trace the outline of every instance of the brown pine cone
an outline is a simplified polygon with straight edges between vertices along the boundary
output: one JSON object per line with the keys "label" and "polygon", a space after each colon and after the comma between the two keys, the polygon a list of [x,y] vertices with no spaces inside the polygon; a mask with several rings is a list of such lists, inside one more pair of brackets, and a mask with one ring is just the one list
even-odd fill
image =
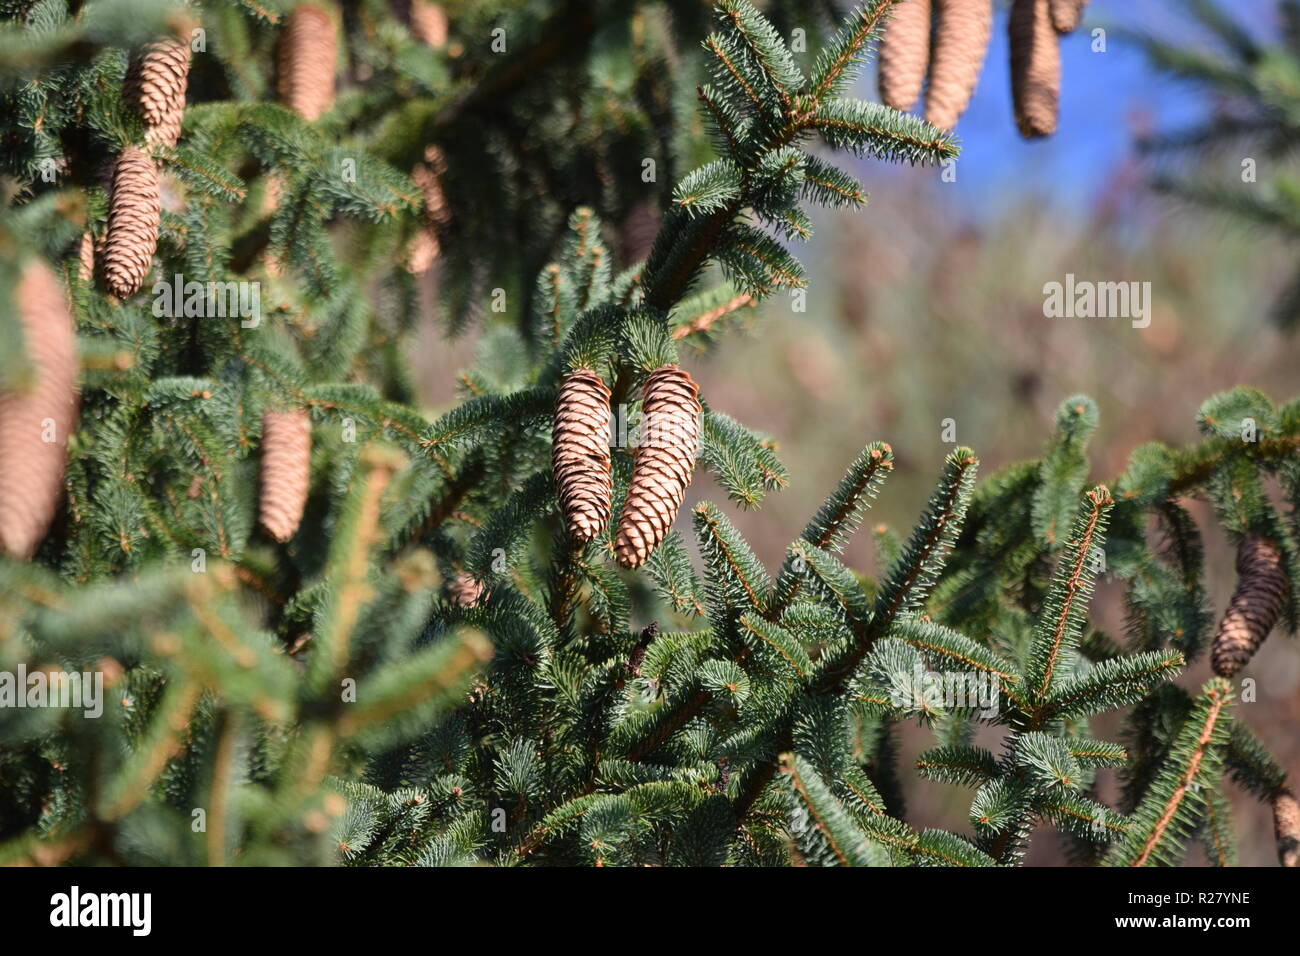
{"label": "brown pine cone", "polygon": [[611,416],[609,388],[598,374],[588,368],[578,368],[565,379],[558,392],[553,422],[552,449],[553,469],[561,511],[569,533],[576,542],[584,543],[593,539],[603,531],[610,517],[612,486],[609,446]]}
{"label": "brown pine cone", "polygon": [[337,40],[334,21],[323,8],[307,2],[296,7],[289,16],[281,38],[278,54],[278,88],[281,101],[309,121],[315,121],[332,107],[335,93],[335,72],[337,57]]}
{"label": "brown pine cone", "polygon": [[61,492],[67,441],[72,427],[76,404],[75,380],[77,368],[75,329],[64,291],[48,266],[37,259],[26,266],[15,289],[15,303],[23,333],[25,351],[33,371],[30,389],[0,392],[0,550],[18,558],[28,559],[35,551],[56,512]]}
{"label": "brown pine cone", "polygon": [[1238,583],[1227,610],[1221,621],[1212,648],[1212,666],[1217,675],[1231,678],[1253,657],[1278,620],[1289,584],[1282,562],[1282,554],[1275,543],[1257,534],[1247,534],[1239,544],[1236,563]]}
{"label": "brown pine cone", "polygon": [[175,38],[168,38],[147,45],[134,57],[127,74],[124,93],[128,103],[138,110],[146,126],[146,140],[150,145],[174,146],[180,136],[185,105],[188,75],[191,59],[190,44]]}
{"label": "brown pine cone", "polygon": [[893,7],[892,16],[885,28],[880,45],[878,82],[881,99],[886,105],[899,110],[910,110],[918,100],[930,58],[931,0],[905,0]]}
{"label": "brown pine cone", "polygon": [[1051,0],[1050,12],[1054,28],[1058,33],[1065,34],[1073,32],[1077,28],[1089,0]]}
{"label": "brown pine cone", "polygon": [[1288,789],[1284,789],[1274,796],[1272,803],[1276,843],[1280,865],[1284,867],[1300,867],[1300,807],[1293,793]]}
{"label": "brown pine cone", "polygon": [[302,518],[310,483],[311,429],[310,415],[306,410],[286,411],[267,410],[263,417],[260,510],[260,521],[276,541],[285,542],[296,532]]}
{"label": "brown pine cone", "polygon": [[425,0],[410,0],[407,19],[412,34],[432,48],[439,49],[446,45],[449,25],[448,17],[441,5]]}
{"label": "brown pine cone", "polygon": [[473,608],[479,606],[486,597],[487,589],[478,581],[466,572],[461,571],[455,576],[448,588],[450,599],[455,606],[463,608]]}
{"label": "brown pine cone", "polygon": [[84,282],[91,282],[94,276],[95,254],[95,243],[92,234],[89,230],[83,233],[78,245],[78,278]]}
{"label": "brown pine cone", "polygon": [[1050,16],[1049,0],[1014,0],[1010,20],[1011,67],[1013,100],[1017,125],[1022,135],[1027,138],[1047,136],[1055,131],[1058,117],[1060,78],[1060,59],[1058,38]]}
{"label": "brown pine cone", "polygon": [[125,300],[137,292],[150,270],[157,242],[161,218],[161,197],[159,173],[152,159],[138,147],[128,147],[120,155],[114,168],[104,255],[103,271],[110,293]]}
{"label": "brown pine cone", "polygon": [[941,0],[938,11],[925,111],[927,121],[944,129],[952,129],[968,105],[981,71],[990,39],[993,15],[992,0]]}
{"label": "brown pine cone", "polygon": [[[265,188],[262,198],[261,209],[262,215],[268,219],[274,215],[278,207],[285,188],[284,183],[279,174],[270,171],[265,178]],[[273,277],[277,277],[283,274],[283,267],[276,255],[269,251],[263,253],[262,260],[268,274]]]}
{"label": "brown pine cone", "polygon": [[660,228],[661,215],[657,205],[648,201],[635,204],[628,212],[619,227],[619,237],[624,256],[625,263],[629,266],[646,260]]}
{"label": "brown pine cone", "polygon": [[422,192],[425,225],[413,239],[407,253],[407,270],[415,275],[420,275],[427,271],[440,256],[441,248],[441,232],[448,227],[450,219],[449,212],[441,182],[447,168],[441,150],[434,144],[426,148],[425,159],[412,170],[412,178]]}
{"label": "brown pine cone", "polygon": [[666,365],[651,373],[645,385],[642,418],[631,480],[619,522],[615,548],[617,561],[625,567],[634,568],[644,563],[666,535],[677,515],[692,477],[698,447],[700,406],[697,386],[687,372],[675,365]]}

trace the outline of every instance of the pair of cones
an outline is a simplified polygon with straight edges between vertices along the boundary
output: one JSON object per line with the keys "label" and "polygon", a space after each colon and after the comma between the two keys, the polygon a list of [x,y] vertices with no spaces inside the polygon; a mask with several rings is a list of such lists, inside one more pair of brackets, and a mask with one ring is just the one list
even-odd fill
{"label": "pair of cones", "polygon": [[929,81],[925,96],[925,114],[927,121],[946,129],[951,129],[967,106],[972,95],[986,55],[992,24],[992,0],[906,0],[896,5],[881,43],[879,81],[881,98],[886,105],[899,110],[910,110],[917,101],[928,74]]}
{"label": "pair of cones", "polygon": [[[160,173],[150,150],[175,147],[181,132],[191,58],[190,44],[179,38],[170,37],[145,45],[131,60],[124,82],[124,100],[139,113],[145,127],[145,148],[130,145],[117,157],[112,172],[107,232],[102,247],[104,281],[112,295],[125,299],[138,292],[150,270],[161,224],[162,192]],[[88,232],[79,246],[79,276],[88,282],[93,276],[96,247]]]}
{"label": "pair of cones", "polygon": [[[697,386],[688,373],[672,363],[651,371],[644,386],[642,427],[634,459],[632,476],[618,525],[614,551],[619,564],[630,569],[642,565],[665,537],[679,511],[692,476],[699,442],[700,405]],[[582,544],[603,533],[612,511],[612,481],[609,448],[611,419],[610,390],[600,376],[589,368],[578,368],[567,376],[559,389],[553,421],[552,452],[554,474],[561,511],[570,537]]]}
{"label": "pair of cones", "polygon": [[[926,81],[925,112],[927,122],[951,130],[969,103],[986,57],[993,20],[993,0],[904,0],[896,5],[881,43],[879,81],[881,99],[887,106],[906,111],[914,106]],[[1010,25],[1012,85],[1017,124],[1024,137],[1049,136],[1056,128],[1059,95],[1060,69],[1058,34],[1075,30],[1088,0],[1013,0]]]}

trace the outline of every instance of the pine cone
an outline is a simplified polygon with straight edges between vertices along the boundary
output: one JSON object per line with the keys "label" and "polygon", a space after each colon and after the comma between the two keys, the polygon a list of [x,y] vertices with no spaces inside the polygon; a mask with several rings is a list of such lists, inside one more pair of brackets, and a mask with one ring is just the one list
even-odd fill
{"label": "pine cone", "polygon": [[1010,20],[1012,90],[1017,126],[1025,138],[1048,136],[1056,130],[1059,103],[1060,61],[1058,38],[1050,16],[1049,0],[1014,0]]}
{"label": "pine cone", "polygon": [[127,73],[124,93],[128,103],[138,110],[146,126],[146,140],[150,145],[174,146],[180,136],[185,105],[188,75],[191,59],[191,50],[189,44],[173,37],[146,45],[134,58]]}
{"label": "pine cone", "polygon": [[321,7],[308,3],[297,6],[289,16],[281,40],[278,59],[278,84],[280,100],[309,121],[315,121],[332,107],[335,93],[335,70],[337,58],[337,40],[333,18]]}
{"label": "pine cone", "polygon": [[894,6],[891,19],[887,25],[880,44],[879,90],[882,101],[892,108],[906,111],[912,108],[919,97],[929,61],[931,22],[931,0],[905,0]]}
{"label": "pine cone", "polygon": [[78,278],[84,282],[91,282],[94,276],[95,254],[95,243],[92,233],[88,230],[82,234],[78,247]]}
{"label": "pine cone", "polygon": [[429,269],[441,254],[441,232],[449,225],[450,217],[441,181],[446,171],[446,165],[441,151],[433,144],[426,148],[424,161],[416,165],[411,174],[413,179],[422,192],[425,224],[422,230],[414,237],[407,253],[407,270],[415,275],[421,275]]}
{"label": "pine cone", "polygon": [[1282,554],[1275,543],[1259,535],[1247,534],[1239,544],[1236,563],[1238,582],[1227,611],[1221,621],[1212,648],[1212,663],[1215,673],[1223,677],[1232,677],[1250,660],[1278,621],[1289,583],[1282,565]]}
{"label": "pine cone", "polygon": [[700,405],[698,399],[698,387],[687,372],[675,365],[666,365],[651,373],[644,388],[643,413],[631,480],[619,522],[616,543],[616,556],[619,563],[628,568],[639,567],[663,540],[677,515],[692,477],[698,445]]}
{"label": "pine cone", "polygon": [[110,201],[107,234],[104,251],[104,274],[110,293],[125,300],[137,292],[150,270],[157,242],[161,218],[161,196],[158,170],[150,157],[138,147],[128,147],[122,153],[115,164]]}
{"label": "pine cone", "polygon": [[260,512],[260,521],[276,541],[285,542],[296,532],[302,518],[310,483],[311,431],[310,414],[306,411],[268,411],[263,416]]}
{"label": "pine cone", "polygon": [[[284,182],[276,172],[267,172],[265,179],[265,189],[262,197],[261,208],[262,215],[268,219],[274,215],[278,208],[284,189]],[[277,277],[283,274],[283,267],[278,258],[273,252],[265,251],[261,257],[268,274],[273,277]]]}
{"label": "pine cone", "polygon": [[412,34],[429,46],[435,49],[441,49],[447,43],[449,21],[446,13],[440,5],[426,0],[410,0],[406,17]]}
{"label": "pine cone", "polygon": [[1076,29],[1081,19],[1088,0],[1051,0],[1050,12],[1054,28],[1058,33],[1065,34],[1071,33]]}
{"label": "pine cone", "polygon": [[657,205],[649,201],[638,203],[631,208],[620,225],[619,236],[626,264],[630,266],[647,259],[660,227],[661,215]]}
{"label": "pine cone", "polygon": [[989,43],[993,17],[992,0],[941,0],[935,33],[929,82],[926,94],[926,120],[940,128],[951,129],[968,105],[981,71]]}
{"label": "pine cone", "polygon": [[26,266],[14,292],[27,357],[34,369],[30,389],[0,392],[0,550],[18,558],[28,558],[34,553],[55,514],[61,491],[67,443],[76,407],[75,381],[77,366],[74,324],[63,290],[49,267],[43,261],[34,261]]}
{"label": "pine cone", "polygon": [[1276,842],[1280,865],[1284,867],[1300,867],[1300,807],[1293,793],[1288,789],[1284,789],[1274,796],[1272,804]]}
{"label": "pine cone", "polygon": [[455,606],[463,608],[473,608],[479,606],[486,597],[487,590],[481,583],[467,573],[462,571],[455,576],[448,588],[450,599]]}
{"label": "pine cone", "polygon": [[609,434],[611,420],[610,391],[600,376],[590,369],[582,368],[573,371],[559,388],[553,422],[552,453],[554,475],[562,514],[569,533],[577,542],[586,543],[603,532],[610,517],[612,488]]}

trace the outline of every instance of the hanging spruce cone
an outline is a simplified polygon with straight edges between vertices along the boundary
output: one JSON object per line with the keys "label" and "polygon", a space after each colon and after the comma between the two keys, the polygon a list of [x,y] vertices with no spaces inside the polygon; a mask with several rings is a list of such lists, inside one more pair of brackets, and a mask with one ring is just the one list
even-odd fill
{"label": "hanging spruce cone", "polygon": [[263,416],[260,512],[260,522],[277,541],[286,542],[296,531],[302,518],[310,482],[311,429],[310,414],[306,411],[268,411]]}
{"label": "hanging spruce cone", "polygon": [[446,171],[446,165],[442,153],[437,146],[431,145],[426,148],[424,161],[413,169],[412,178],[423,194],[424,227],[413,239],[407,253],[407,268],[413,275],[420,275],[427,271],[441,254],[441,234],[448,226],[450,219],[448,208],[441,183]]}
{"label": "hanging spruce cone", "polygon": [[1060,71],[1059,41],[1049,11],[1050,0],[1014,0],[1010,21],[1012,89],[1016,121],[1021,134],[1028,138],[1051,135],[1056,129],[1059,103]]}
{"label": "hanging spruce cone", "polygon": [[441,5],[425,0],[410,0],[406,18],[413,35],[432,48],[440,49],[446,45],[449,25],[448,17]]}
{"label": "hanging spruce cone", "polygon": [[626,215],[619,227],[619,236],[625,262],[629,266],[646,260],[649,256],[653,243],[659,232],[661,217],[657,204],[650,202],[641,202],[633,206]]}
{"label": "hanging spruce cone", "polygon": [[150,157],[138,147],[127,147],[119,157],[114,168],[104,255],[103,271],[110,292],[121,299],[129,298],[137,292],[149,272],[156,247],[161,218],[161,194],[158,170]]}
{"label": "hanging spruce cone", "polygon": [[175,146],[181,132],[191,54],[190,45],[173,37],[146,45],[134,58],[126,76],[125,95],[128,103],[138,110],[146,126],[146,140],[150,145]]}
{"label": "hanging spruce cone", "polygon": [[952,129],[968,105],[981,71],[989,43],[993,17],[992,0],[940,0],[926,99],[926,120],[944,129]]}
{"label": "hanging spruce cone", "polygon": [[1226,613],[1221,621],[1212,649],[1212,663],[1215,673],[1223,677],[1232,677],[1252,658],[1278,621],[1288,586],[1288,580],[1282,564],[1282,554],[1275,543],[1260,535],[1248,534],[1242,540],[1238,549],[1236,564],[1238,583]]}
{"label": "hanging spruce cone", "polygon": [[1050,12],[1054,28],[1058,33],[1067,34],[1074,31],[1081,20],[1084,9],[1087,5],[1088,0],[1051,0]]}
{"label": "hanging spruce cone", "polygon": [[473,608],[479,606],[486,596],[486,588],[468,573],[461,571],[454,577],[448,588],[450,599],[455,606],[463,608]]}
{"label": "hanging spruce cone", "polygon": [[906,0],[895,5],[880,44],[879,90],[882,101],[892,108],[905,111],[911,109],[918,100],[930,58],[931,0]]}
{"label": "hanging spruce cone", "polygon": [[78,245],[78,278],[84,282],[90,282],[94,277],[95,245],[94,239],[90,231],[86,231],[82,235]]}
{"label": "hanging spruce cone", "polygon": [[[268,172],[265,177],[265,189],[262,197],[261,208],[262,215],[268,219],[274,215],[279,206],[280,200],[285,189],[283,180],[276,172]],[[274,253],[268,250],[263,253],[262,260],[268,274],[273,277],[277,277],[283,274],[283,267],[278,258]]]}
{"label": "hanging spruce cone", "polygon": [[644,388],[643,413],[631,480],[619,522],[616,543],[616,556],[619,563],[628,568],[641,566],[663,539],[677,516],[692,476],[698,446],[700,405],[698,399],[698,387],[687,372],[675,365],[666,365],[651,373]]}
{"label": "hanging spruce cone", "polygon": [[76,406],[75,379],[77,366],[74,323],[62,288],[45,262],[34,261],[26,267],[15,289],[15,304],[23,334],[25,351],[33,369],[28,389],[0,392],[0,549],[14,557],[26,559],[33,555],[56,511],[61,491],[67,443]]}
{"label": "hanging spruce cone", "polygon": [[1284,789],[1274,796],[1272,803],[1276,843],[1280,865],[1284,867],[1300,867],[1300,807],[1293,793],[1288,789]]}
{"label": "hanging spruce cone", "polygon": [[309,121],[315,121],[332,107],[335,93],[335,70],[337,58],[337,41],[334,23],[329,14],[318,6],[309,3],[297,6],[288,18],[278,53],[278,87],[281,101]]}
{"label": "hanging spruce cone", "polygon": [[559,390],[553,421],[552,451],[553,469],[561,511],[569,533],[575,541],[582,543],[592,540],[603,531],[610,517],[612,488],[609,440],[611,416],[610,391],[600,376],[590,369],[581,368],[573,371],[564,381]]}

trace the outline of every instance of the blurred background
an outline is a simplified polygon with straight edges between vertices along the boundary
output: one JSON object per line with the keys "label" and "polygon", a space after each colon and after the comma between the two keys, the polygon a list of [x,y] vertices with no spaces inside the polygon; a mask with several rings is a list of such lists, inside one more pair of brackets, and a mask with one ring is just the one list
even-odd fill
{"label": "blurred background", "polygon": [[[741,511],[703,476],[689,501],[707,497],[724,508],[771,568],[862,445],[877,438],[892,443],[899,464],[868,519],[908,533],[949,450],[943,420],[953,419],[956,440],[977,450],[983,475],[1038,452],[1050,432],[1059,401],[1081,391],[1096,399],[1102,422],[1092,445],[1093,481],[1112,482],[1137,444],[1153,439],[1178,444],[1196,439],[1195,413],[1205,397],[1236,384],[1253,384],[1280,403],[1300,393],[1300,332],[1287,334],[1270,316],[1296,273],[1296,250],[1285,228],[1275,230],[1151,187],[1172,169],[1210,189],[1242,190],[1242,159],[1257,159],[1259,191],[1282,188],[1272,170],[1289,160],[1289,133],[1263,145],[1249,137],[1224,139],[1219,148],[1157,157],[1137,145],[1151,135],[1237,116],[1224,88],[1174,77],[1143,50],[1143,33],[1210,58],[1232,61],[1231,44],[1188,13],[1197,0],[1092,0],[1081,28],[1061,41],[1062,88],[1059,130],[1049,140],[1023,141],[1012,120],[1005,5],[999,5],[993,38],[975,98],[957,128],[964,150],[954,170],[896,169],[860,160],[852,169],[872,194],[866,210],[820,215],[812,241],[797,251],[810,273],[805,312],[779,294],[685,360],[712,406],[770,434],[791,474],[791,484],[751,512]],[[1237,711],[1298,779],[1300,763],[1300,643],[1275,633],[1249,670],[1260,679],[1257,699]],[[1043,287],[1069,273],[1081,280],[1150,282],[1152,322],[1141,330],[1122,318],[1046,318]],[[430,296],[430,327],[416,364],[425,400],[434,412],[455,404],[457,371],[470,362],[476,346],[473,332],[447,343]],[[904,776],[909,823],[966,831],[969,792]],[[1243,865],[1276,865],[1267,807],[1234,790]],[[1270,0],[1233,0],[1218,4],[1263,47],[1284,45],[1284,5]],[[1234,586],[1232,555],[1214,522],[1204,520],[1210,595],[1221,613]],[[1103,580],[1093,603],[1094,621],[1114,636],[1123,634],[1122,588]],[[860,572],[877,574],[870,534],[861,534],[845,557]],[[1040,839],[1027,862],[1040,865],[1064,863],[1056,840]],[[929,732],[911,727],[903,739],[903,766],[931,741]],[[1201,659],[1180,680],[1195,689],[1211,675]],[[855,95],[877,100],[875,75],[866,72]],[[1097,722],[1097,735],[1114,739],[1119,720]],[[1114,800],[1113,782],[1102,780],[1102,800]],[[1189,502],[1199,519],[1208,515],[1202,502]],[[1193,845],[1190,862],[1205,862]]]}

